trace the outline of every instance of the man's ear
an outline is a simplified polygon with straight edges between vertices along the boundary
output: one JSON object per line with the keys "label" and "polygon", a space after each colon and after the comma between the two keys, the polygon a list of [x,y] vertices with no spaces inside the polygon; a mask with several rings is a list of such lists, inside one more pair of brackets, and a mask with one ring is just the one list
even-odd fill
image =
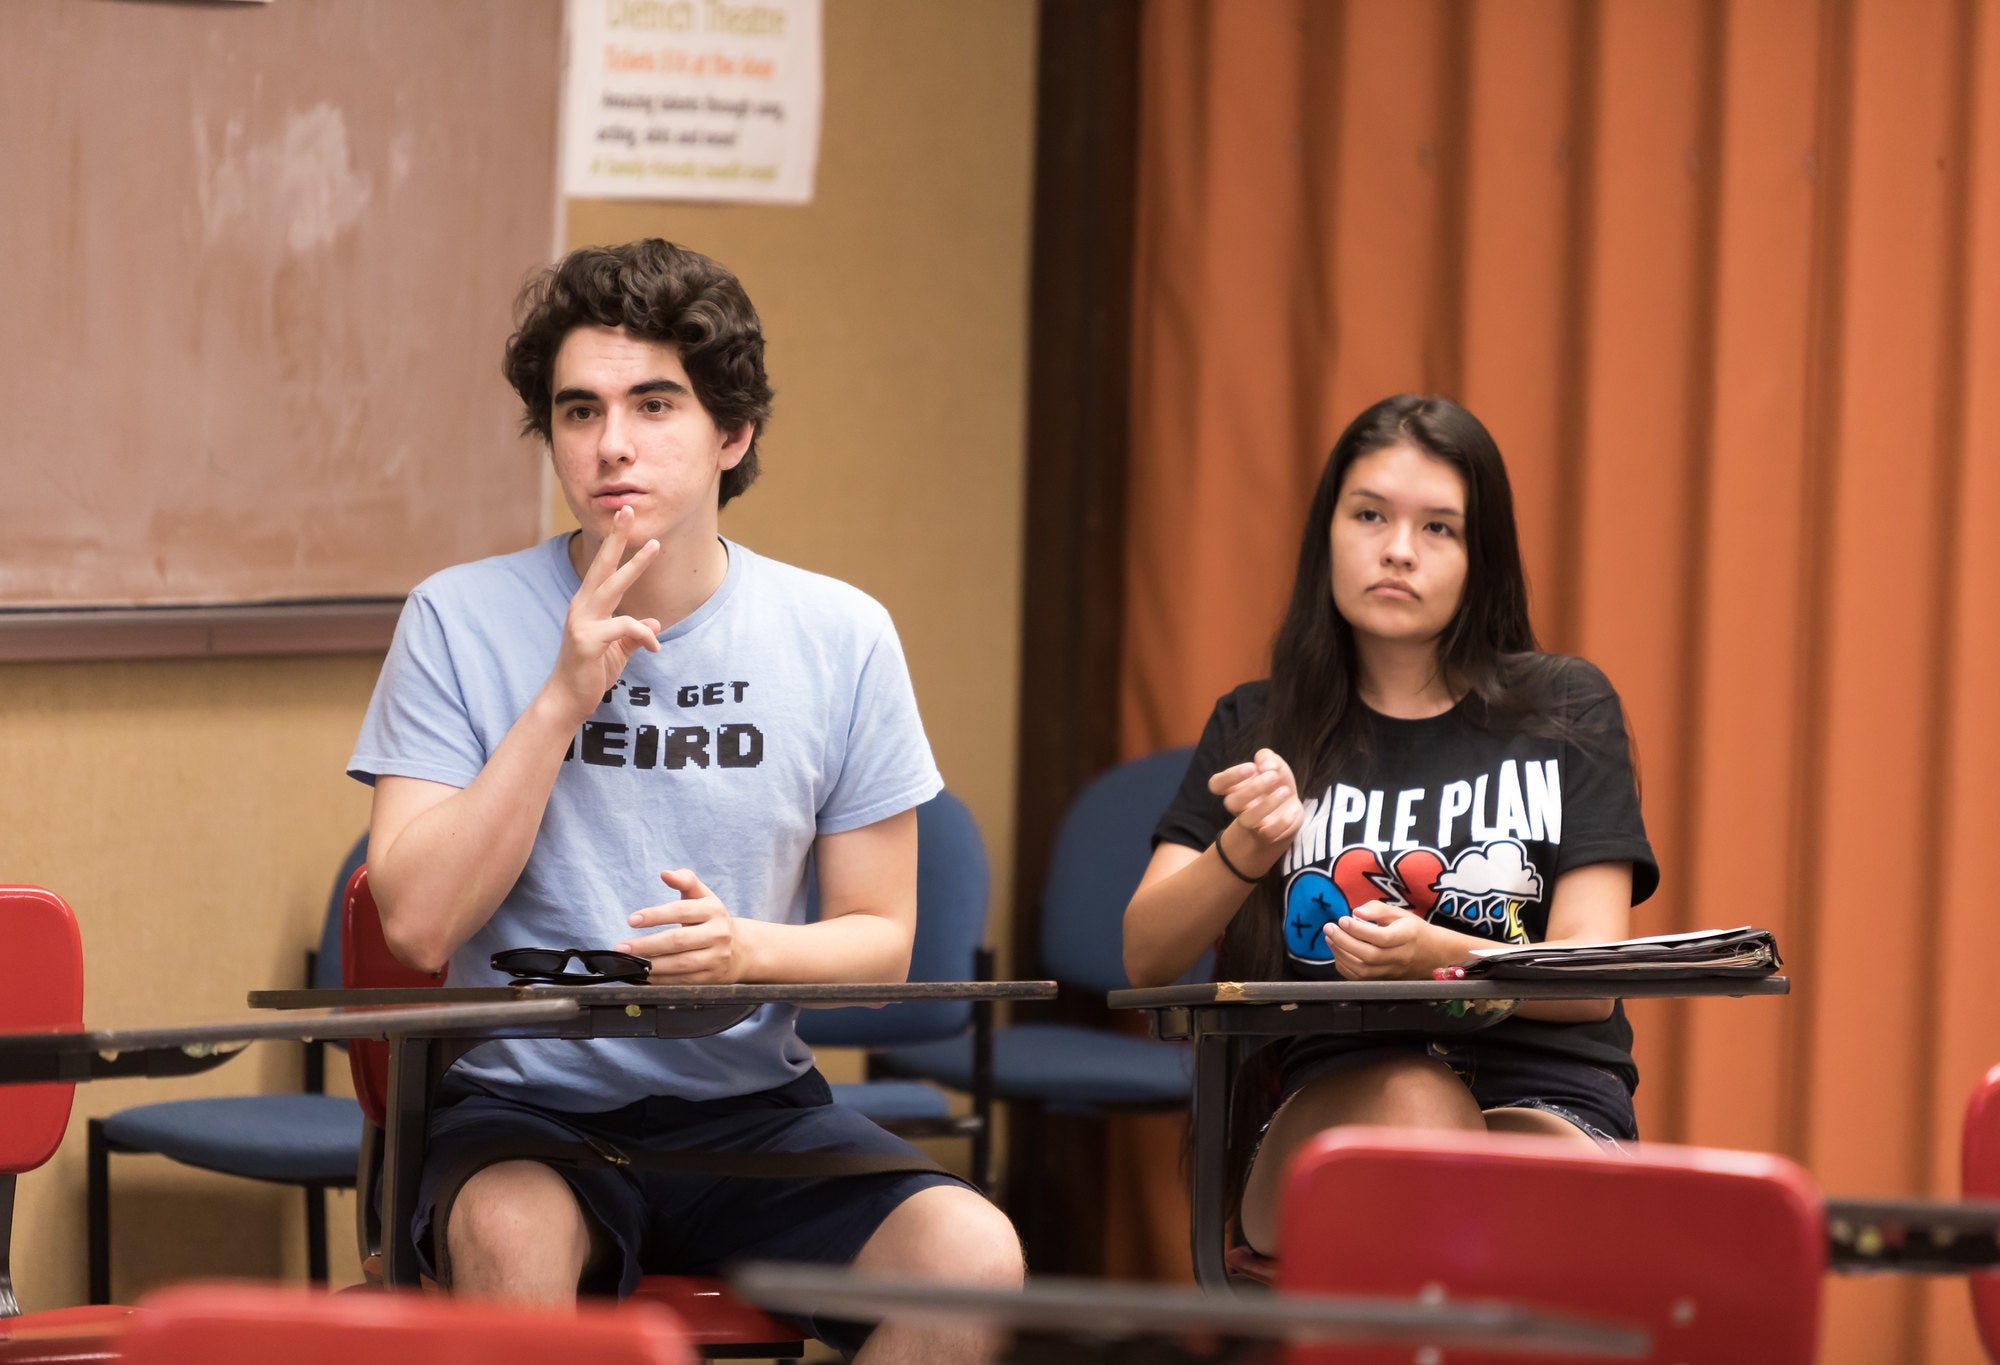
{"label": "man's ear", "polygon": [[733,431],[725,433],[723,445],[720,454],[719,468],[723,470],[732,469],[738,465],[747,453],[755,437],[757,428],[755,422],[745,422]]}

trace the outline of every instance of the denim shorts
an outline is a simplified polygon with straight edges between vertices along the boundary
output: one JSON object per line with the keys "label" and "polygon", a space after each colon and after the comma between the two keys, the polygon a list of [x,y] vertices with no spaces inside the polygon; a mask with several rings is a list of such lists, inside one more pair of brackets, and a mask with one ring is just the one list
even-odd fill
{"label": "denim shorts", "polygon": [[1344,1070],[1412,1052],[1443,1062],[1465,1083],[1480,1109],[1524,1108],[1549,1113],[1575,1126],[1598,1142],[1613,1146],[1638,1139],[1631,1089],[1620,1075],[1583,1059],[1516,1044],[1466,1038],[1397,1040],[1334,1047],[1314,1045],[1337,1041],[1305,1037],[1291,1044],[1281,1061],[1281,1100],[1311,1083]]}
{"label": "denim shorts", "polygon": [[[735,1178],[634,1167],[552,1165],[618,1250],[613,1262],[580,1286],[585,1293],[630,1295],[644,1273],[711,1275],[733,1260],[766,1259],[849,1264],[893,1209],[923,1188],[967,1183],[944,1172],[905,1172],[797,1179]],[[521,1140],[602,1142],[621,1149],[783,1152],[862,1152],[924,1159],[922,1153],[853,1110],[832,1103],[827,1083],[815,1069],[782,1086],[745,1096],[699,1102],[657,1095],[605,1113],[566,1113],[512,1100],[448,1074],[440,1089],[411,1232],[424,1273],[439,1279],[430,1231],[449,1211],[435,1209],[446,1182],[508,1158]],[[801,1320],[802,1330],[850,1354],[867,1337],[869,1326],[828,1320]]]}

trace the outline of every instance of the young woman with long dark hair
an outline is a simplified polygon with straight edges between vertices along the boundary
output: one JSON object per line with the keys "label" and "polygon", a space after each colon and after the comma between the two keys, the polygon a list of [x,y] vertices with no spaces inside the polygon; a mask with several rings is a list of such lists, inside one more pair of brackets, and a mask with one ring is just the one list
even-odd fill
{"label": "young woman with long dark hair", "polygon": [[[1157,827],[1153,859],[1125,914],[1125,964],[1134,985],[1165,984],[1182,974],[1220,936],[1219,979],[1418,979],[1496,943],[1595,942],[1627,936],[1631,907],[1652,893],[1659,876],[1642,823],[1620,702],[1604,675],[1586,661],[1540,652],[1531,628],[1508,481],[1497,445],[1477,418],[1446,398],[1399,394],[1360,413],[1335,444],[1308,510],[1291,600],[1274,643],[1269,680],[1246,683],[1217,701],[1176,799]],[[1609,1143],[1635,1138],[1630,1025],[1612,1001],[1529,1002],[1488,1028],[1405,1038],[1303,1036],[1274,1045],[1239,1090],[1238,1128],[1262,1139],[1238,1152],[1243,1237],[1260,1252],[1275,1249],[1275,1204],[1285,1159],[1316,1131],[1338,1124],[1531,1131]]]}

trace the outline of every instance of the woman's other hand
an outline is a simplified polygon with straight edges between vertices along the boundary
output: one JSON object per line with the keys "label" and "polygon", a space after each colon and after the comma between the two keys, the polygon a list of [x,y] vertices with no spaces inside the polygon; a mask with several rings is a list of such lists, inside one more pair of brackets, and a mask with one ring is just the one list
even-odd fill
{"label": "woman's other hand", "polygon": [[1433,969],[1427,942],[1429,927],[1425,919],[1407,908],[1378,900],[1356,907],[1350,914],[1330,922],[1324,932],[1342,976],[1354,980],[1388,980],[1427,977]]}

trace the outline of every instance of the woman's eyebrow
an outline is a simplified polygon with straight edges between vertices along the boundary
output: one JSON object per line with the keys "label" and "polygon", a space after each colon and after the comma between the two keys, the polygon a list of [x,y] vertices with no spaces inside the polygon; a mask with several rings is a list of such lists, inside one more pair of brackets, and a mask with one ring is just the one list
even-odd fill
{"label": "woman's eyebrow", "polygon": [[[1420,509],[1424,515],[1437,515],[1463,518],[1465,514],[1460,506],[1442,505]],[[1362,498],[1387,504],[1392,499],[1364,487],[1357,487],[1348,490],[1345,496]]]}

